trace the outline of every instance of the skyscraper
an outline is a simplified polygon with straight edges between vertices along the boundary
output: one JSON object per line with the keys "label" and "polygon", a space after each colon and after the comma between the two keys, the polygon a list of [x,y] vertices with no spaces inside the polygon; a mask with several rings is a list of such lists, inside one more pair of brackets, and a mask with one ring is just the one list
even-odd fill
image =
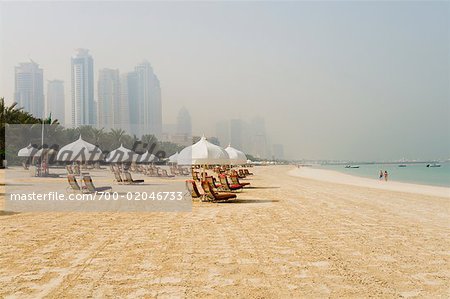
{"label": "skyscraper", "polygon": [[216,123],[216,135],[219,140],[221,146],[224,147],[228,146],[229,143],[230,145],[230,128],[229,121],[220,121]]}
{"label": "skyscraper", "polygon": [[243,133],[243,124],[242,120],[238,119],[232,119],[230,122],[230,140],[231,146],[237,149],[242,150],[243,140],[242,131]]}
{"label": "skyscraper", "polygon": [[[137,76],[136,72],[129,72],[121,76],[121,96],[122,106],[127,108],[123,110],[124,116],[124,120],[128,125],[131,134],[140,135],[141,133],[139,129],[139,119],[138,96],[138,91]],[[125,128],[122,129],[126,130]]]}
{"label": "skyscraper", "polygon": [[103,69],[99,71],[98,88],[98,123],[99,127],[104,127],[105,129],[118,128],[122,128],[122,120],[121,116],[123,113],[121,105],[121,97],[120,84],[119,69]]}
{"label": "skyscraper", "polygon": [[64,86],[63,81],[59,80],[49,80],[47,86],[47,102],[46,115],[52,115],[52,119],[57,119],[61,125],[65,125],[65,107]]}
{"label": "skyscraper", "polygon": [[192,128],[191,117],[188,110],[184,107],[182,107],[179,112],[177,118],[177,131],[176,133],[180,135],[192,136]]}
{"label": "skyscraper", "polygon": [[251,126],[252,130],[251,139],[252,147],[251,151],[255,157],[262,158],[268,158],[270,151],[268,147],[268,143],[264,118],[260,117],[256,117],[252,119]]}
{"label": "skyscraper", "polygon": [[72,103],[72,125],[76,126],[83,125],[96,124],[96,109],[94,99],[94,83],[93,60],[87,49],[78,49],[76,55],[71,60],[71,81],[72,89],[71,93]]}
{"label": "skyscraper", "polygon": [[140,134],[153,134],[157,136],[161,134],[162,130],[162,115],[161,94],[160,83],[151,66],[147,61],[145,61],[134,68],[137,78],[137,104],[138,112],[137,110],[140,130]]}
{"label": "skyscraper", "polygon": [[19,107],[23,107],[25,111],[30,112],[34,116],[40,118],[44,117],[44,109],[43,76],[43,71],[38,64],[33,61],[22,63],[15,67],[15,86],[14,101],[17,102]]}
{"label": "skyscraper", "polygon": [[273,156],[272,158],[276,160],[280,160],[284,159],[284,148],[282,144],[273,144]]}

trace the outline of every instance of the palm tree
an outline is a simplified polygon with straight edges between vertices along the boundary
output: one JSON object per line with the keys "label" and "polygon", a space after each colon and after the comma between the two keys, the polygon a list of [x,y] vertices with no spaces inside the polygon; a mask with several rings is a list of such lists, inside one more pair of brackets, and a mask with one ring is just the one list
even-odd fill
{"label": "palm tree", "polygon": [[120,129],[111,129],[111,132],[108,134],[110,135],[112,139],[112,143],[111,146],[115,148],[119,146],[123,141],[124,137],[126,134],[126,132],[122,129],[118,128]]}
{"label": "palm tree", "polygon": [[5,106],[4,98],[0,98],[0,160],[5,159],[5,132],[6,124],[35,124],[41,121],[37,118],[36,118],[31,114],[27,112],[23,111],[23,108],[18,107],[16,102],[9,106]]}

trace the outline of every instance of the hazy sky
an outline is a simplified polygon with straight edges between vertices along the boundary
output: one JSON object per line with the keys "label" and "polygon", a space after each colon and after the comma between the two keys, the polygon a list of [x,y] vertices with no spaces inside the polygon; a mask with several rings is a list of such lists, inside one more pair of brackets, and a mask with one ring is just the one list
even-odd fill
{"label": "hazy sky", "polygon": [[145,58],[151,63],[161,82],[164,123],[174,123],[180,106],[186,106],[192,115],[194,134],[215,134],[215,120],[263,116],[273,143],[284,143],[286,156],[293,158],[376,160],[408,158],[413,159],[450,158],[450,6],[449,2],[238,2],[89,2],[61,3],[53,2],[33,3],[29,2],[9,3],[1,2],[0,49],[0,94],[11,102],[14,88],[14,66],[31,58],[43,67],[45,80],[62,79],[65,83],[67,106],[70,99],[70,59],[76,48],[88,48],[93,56],[96,78],[101,67],[117,68],[126,73]]}

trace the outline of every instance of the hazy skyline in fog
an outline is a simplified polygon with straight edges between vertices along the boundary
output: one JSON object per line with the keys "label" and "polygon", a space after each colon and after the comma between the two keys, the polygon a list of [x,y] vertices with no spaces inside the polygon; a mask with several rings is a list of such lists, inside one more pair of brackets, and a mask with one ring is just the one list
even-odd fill
{"label": "hazy skyline in fog", "polygon": [[215,121],[235,118],[250,119],[256,116],[264,117],[272,143],[283,143],[287,158],[373,160],[450,158],[450,21],[450,4],[443,2],[426,3],[388,2],[379,3],[331,2],[314,3],[308,2],[212,2],[138,2],[60,3],[2,2],[0,36],[1,41],[0,94],[12,103],[14,88],[14,66],[31,58],[44,68],[44,80],[62,79],[65,83],[66,106],[70,106],[70,58],[77,48],[88,48],[94,58],[95,85],[98,79],[98,70],[102,68],[118,68],[121,73],[128,72],[145,59],[150,62],[161,83],[164,123],[174,123],[181,106],[187,107],[192,117],[193,134],[215,135]]}

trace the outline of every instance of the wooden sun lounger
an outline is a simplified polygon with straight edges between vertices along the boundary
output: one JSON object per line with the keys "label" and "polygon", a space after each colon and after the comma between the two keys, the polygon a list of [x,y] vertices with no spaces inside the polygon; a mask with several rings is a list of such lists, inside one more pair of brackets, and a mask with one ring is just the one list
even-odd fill
{"label": "wooden sun lounger", "polygon": [[124,182],[121,176],[119,171],[114,169],[113,172],[115,177],[115,181],[119,184],[125,183]]}
{"label": "wooden sun lounger", "polygon": [[112,187],[110,186],[98,187],[96,188],[93,183],[91,176],[86,175],[86,176],[83,177],[83,180],[88,191],[93,193],[96,192],[103,192],[108,190],[112,190]]}
{"label": "wooden sun lounger", "polygon": [[221,189],[222,185],[217,183],[214,177],[210,176],[206,176],[206,181],[210,184],[213,189]]}
{"label": "wooden sun lounger", "polygon": [[239,178],[245,178],[246,176],[243,170],[241,169],[239,169],[237,174]]}
{"label": "wooden sun lounger", "polygon": [[129,184],[137,184],[144,183],[144,180],[142,179],[136,180],[135,181],[132,177],[130,172],[124,172],[125,180],[123,180],[124,183]]}
{"label": "wooden sun lounger", "polygon": [[207,181],[202,181],[202,187],[205,193],[205,196],[211,200],[212,201],[224,201],[232,199],[237,199],[236,194],[230,193],[219,193],[215,192]]}
{"label": "wooden sun lounger", "polygon": [[231,175],[230,178],[232,182],[232,184],[237,185],[242,185],[242,187],[244,187],[250,185],[250,183],[246,182],[240,182],[238,176],[236,175]]}
{"label": "wooden sun lounger", "polygon": [[87,189],[86,188],[82,188],[78,183],[76,179],[75,175],[71,174],[70,173],[67,177],[69,183],[69,187],[67,189],[66,187],[67,192],[69,189],[70,188],[72,191],[84,193]]}
{"label": "wooden sun lounger", "polygon": [[188,190],[191,194],[192,198],[199,198],[203,195],[201,195],[194,180],[186,180],[186,186]]}
{"label": "wooden sun lounger", "polygon": [[165,169],[160,170],[162,171],[162,176],[165,177],[175,177],[175,175],[169,175]]}
{"label": "wooden sun lounger", "polygon": [[225,190],[226,191],[235,191],[240,190],[244,187],[242,185],[234,184],[229,184],[227,178],[228,177],[224,174],[220,175],[219,174],[219,178],[221,185],[221,189]]}
{"label": "wooden sun lounger", "polygon": [[254,174],[248,171],[250,170],[247,169],[243,169],[245,175],[252,175]]}

